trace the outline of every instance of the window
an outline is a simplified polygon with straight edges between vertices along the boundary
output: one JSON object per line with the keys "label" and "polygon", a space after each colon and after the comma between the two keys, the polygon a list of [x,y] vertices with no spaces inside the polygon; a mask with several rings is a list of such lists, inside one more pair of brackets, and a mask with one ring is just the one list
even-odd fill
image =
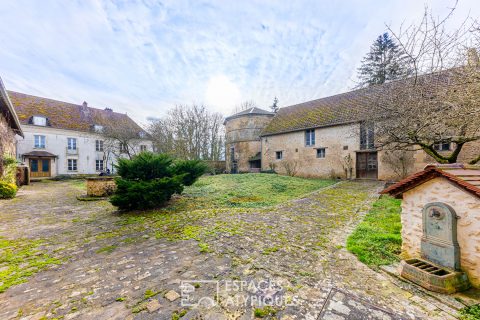
{"label": "window", "polygon": [[276,151],[276,159],[279,160],[283,159],[283,151]]}
{"label": "window", "polygon": [[98,133],[102,133],[104,131],[104,127],[101,125],[94,125],[93,128],[94,126],[94,131]]}
{"label": "window", "polygon": [[317,158],[325,158],[326,153],[326,149],[324,148],[319,148],[315,151],[317,151],[316,154]]}
{"label": "window", "polygon": [[140,145],[140,151],[143,152],[147,151],[147,146],[145,145]]}
{"label": "window", "polygon": [[367,123],[363,122],[360,126],[360,149],[362,150],[373,149],[375,148],[374,143],[374,127],[373,123]]}
{"label": "window", "polygon": [[70,171],[77,171],[77,159],[68,159],[67,162],[67,170]]}
{"label": "window", "polygon": [[38,160],[36,159],[31,159],[30,162],[30,168],[32,172],[38,172]]}
{"label": "window", "polygon": [[343,145],[343,150],[348,150],[348,145],[344,146]]}
{"label": "window", "polygon": [[235,149],[236,148],[232,147],[230,149],[230,158],[233,163],[235,160]]}
{"label": "window", "polygon": [[119,146],[120,153],[127,153],[128,149],[128,147],[126,143],[121,142],[120,141]]}
{"label": "window", "polygon": [[96,160],[96,171],[103,171],[104,169],[104,160]]}
{"label": "window", "polygon": [[437,151],[450,151],[451,149],[451,143],[449,142],[442,142],[444,143],[440,143],[434,144],[434,150]]}
{"label": "window", "polygon": [[96,143],[95,150],[99,152],[103,152],[104,150],[103,143],[105,142],[102,140],[96,140]]}
{"label": "window", "polygon": [[315,145],[315,131],[314,129],[310,129],[305,131],[305,145],[307,146],[311,146]]}
{"label": "window", "polygon": [[76,150],[77,148],[77,139],[75,138],[67,138],[67,146],[68,150]]}
{"label": "window", "polygon": [[39,116],[33,116],[32,122],[34,125],[41,126],[46,126],[47,124],[47,119],[45,117]]}
{"label": "window", "polygon": [[145,138],[146,137],[146,133],[142,131],[139,132],[139,137],[141,138]]}
{"label": "window", "polygon": [[34,135],[34,148],[45,148],[46,146],[46,142],[45,144],[46,138],[46,137],[42,135]]}

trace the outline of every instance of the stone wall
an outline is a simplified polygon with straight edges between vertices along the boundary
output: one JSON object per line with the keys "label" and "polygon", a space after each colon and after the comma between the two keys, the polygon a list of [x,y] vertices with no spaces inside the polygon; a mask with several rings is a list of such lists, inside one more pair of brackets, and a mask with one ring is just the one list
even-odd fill
{"label": "stone wall", "polygon": [[[292,132],[278,135],[268,136],[262,138],[262,170],[268,170],[272,164],[278,173],[282,174],[286,174],[285,165],[296,165],[297,169],[297,175],[305,177],[334,178],[346,178],[343,162],[347,156],[351,157],[353,174],[355,175],[355,150],[359,150],[359,137],[354,133],[359,129],[359,125],[346,125],[315,129],[315,146],[305,146],[305,131]],[[317,158],[317,148],[326,148],[325,158]],[[277,160],[276,156],[277,151],[283,151],[283,160]]]}
{"label": "stone wall", "polygon": [[401,217],[402,223],[402,252],[405,258],[420,257],[421,239],[423,234],[422,225],[422,209],[427,203],[434,202],[443,202],[451,206],[459,217],[457,224],[457,234],[461,257],[461,267],[467,274],[473,286],[480,288],[480,199],[458,187],[444,178],[436,178],[408,191],[403,194],[402,211]]}
{"label": "stone wall", "polygon": [[4,171],[3,162],[3,158],[6,154],[14,158],[16,155],[16,146],[15,133],[13,132],[4,116],[0,112],[0,177],[2,176]]}
{"label": "stone wall", "polygon": [[239,173],[240,172],[248,172],[250,169],[249,158],[256,156],[261,150],[260,134],[272,119],[272,115],[247,115],[242,116],[228,120],[225,124],[226,136],[226,164],[227,172],[230,172],[232,163],[231,162],[231,148],[234,148],[234,156],[237,163]]}
{"label": "stone wall", "polygon": [[15,134],[11,128],[10,127],[5,118],[1,113],[0,115],[0,147],[1,155],[2,157],[5,153],[13,157],[17,156],[16,155],[16,150],[15,146],[16,146]]}
{"label": "stone wall", "polygon": [[95,177],[93,178],[87,178],[86,180],[87,192],[87,196],[94,197],[102,197],[111,195],[116,189],[116,184],[113,177]]}

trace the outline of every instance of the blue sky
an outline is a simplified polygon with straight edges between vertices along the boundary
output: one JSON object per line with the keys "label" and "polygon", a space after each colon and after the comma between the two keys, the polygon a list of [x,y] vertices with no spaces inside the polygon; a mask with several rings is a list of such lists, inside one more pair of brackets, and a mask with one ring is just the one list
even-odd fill
{"label": "blue sky", "polygon": [[[119,112],[125,112],[140,122],[145,123],[147,117],[159,117],[176,104],[204,103],[212,110],[230,114],[234,106],[245,100],[253,100],[261,107],[268,107],[276,95],[281,107],[346,91],[353,87],[357,67],[373,40],[385,30],[385,22],[397,27],[402,23],[417,21],[421,17],[425,3],[417,0],[362,1],[358,0],[274,1],[265,0],[253,1],[224,0],[220,1],[175,1],[51,0],[0,0],[0,73],[8,89],[78,103],[86,101],[92,106],[101,108],[110,107]],[[480,17],[480,0],[460,0],[455,17],[458,21],[467,16]],[[426,1],[435,14],[442,15],[455,3],[451,0]]]}

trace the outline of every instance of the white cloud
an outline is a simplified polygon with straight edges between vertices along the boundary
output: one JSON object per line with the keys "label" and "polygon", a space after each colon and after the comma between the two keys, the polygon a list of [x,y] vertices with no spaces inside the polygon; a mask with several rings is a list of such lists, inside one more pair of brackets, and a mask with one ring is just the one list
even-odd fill
{"label": "white cloud", "polygon": [[[70,1],[46,0],[2,0],[0,4],[0,73],[9,89],[80,103],[85,100],[92,106],[109,107],[143,121],[149,116],[158,117],[175,104],[204,103],[226,113],[239,101],[254,100],[260,106],[270,106],[275,95],[279,98],[281,106],[297,103],[348,90],[352,87],[358,64],[374,39],[385,30],[385,22],[398,26],[404,20],[408,23],[419,18],[423,11],[424,1],[410,0],[382,1],[367,0],[333,1],[297,1],[283,2],[259,0],[246,1],[220,0],[205,2],[178,0],[156,1],[74,0]],[[480,16],[480,4],[475,0],[462,0],[459,5],[457,16]],[[430,0],[430,4],[436,14],[443,15],[454,0]]]}
{"label": "white cloud", "polygon": [[207,85],[205,95],[205,101],[207,105],[211,107],[216,111],[220,112],[224,114],[228,114],[235,106],[241,102],[241,94],[238,88],[229,78],[224,75],[217,75],[210,78]]}

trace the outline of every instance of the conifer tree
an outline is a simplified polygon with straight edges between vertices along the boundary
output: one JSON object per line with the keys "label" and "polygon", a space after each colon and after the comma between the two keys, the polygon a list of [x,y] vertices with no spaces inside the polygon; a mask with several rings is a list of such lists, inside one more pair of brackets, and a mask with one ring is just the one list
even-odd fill
{"label": "conifer tree", "polygon": [[390,36],[388,33],[384,33],[376,39],[370,48],[370,52],[363,58],[361,67],[358,69],[359,87],[364,87],[377,84],[381,84],[391,80],[403,78],[411,72],[407,62],[407,57],[395,41]]}

